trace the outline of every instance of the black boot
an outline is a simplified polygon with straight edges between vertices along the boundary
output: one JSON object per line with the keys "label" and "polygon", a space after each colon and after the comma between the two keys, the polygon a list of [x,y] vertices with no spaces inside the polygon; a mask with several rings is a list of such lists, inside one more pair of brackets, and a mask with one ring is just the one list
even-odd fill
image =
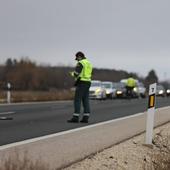
{"label": "black boot", "polygon": [[78,116],[74,116],[70,119],[66,121],[69,123],[78,123],[79,121],[79,117]]}
{"label": "black boot", "polygon": [[82,120],[79,122],[84,123],[88,123],[89,116],[83,116]]}

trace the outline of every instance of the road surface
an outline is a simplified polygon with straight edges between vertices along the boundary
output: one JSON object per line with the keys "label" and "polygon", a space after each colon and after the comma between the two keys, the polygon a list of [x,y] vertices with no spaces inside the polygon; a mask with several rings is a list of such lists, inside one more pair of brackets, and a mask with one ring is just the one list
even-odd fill
{"label": "road surface", "polygon": [[[133,99],[131,100],[121,99],[119,100],[93,101],[91,101],[91,109],[92,111],[90,121],[88,124],[76,123],[67,123],[67,119],[71,118],[73,111],[73,105],[71,101],[61,102],[56,102],[38,103],[6,105],[0,105],[0,146],[7,144],[16,142],[32,138],[38,137],[55,133],[72,129],[97,123],[130,115],[146,111],[147,107],[148,99]],[[156,108],[167,106],[170,106],[170,98],[164,98],[158,97],[157,99]],[[3,120],[3,117],[12,118],[12,120]]]}

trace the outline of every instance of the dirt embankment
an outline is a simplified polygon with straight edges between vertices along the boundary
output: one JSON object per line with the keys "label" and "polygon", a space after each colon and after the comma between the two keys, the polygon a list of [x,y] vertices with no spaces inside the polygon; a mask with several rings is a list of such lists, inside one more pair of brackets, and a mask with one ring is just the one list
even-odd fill
{"label": "dirt embankment", "polygon": [[170,123],[169,123],[155,129],[154,132],[153,147],[149,147],[144,145],[145,138],[145,134],[140,135],[130,139],[124,142],[114,146],[92,156],[88,157],[88,158],[69,167],[64,169],[65,170],[170,170]]}

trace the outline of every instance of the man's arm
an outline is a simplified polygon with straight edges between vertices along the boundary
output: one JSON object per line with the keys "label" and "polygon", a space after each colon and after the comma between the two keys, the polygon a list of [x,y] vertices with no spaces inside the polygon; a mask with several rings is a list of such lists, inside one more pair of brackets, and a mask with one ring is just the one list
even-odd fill
{"label": "man's arm", "polygon": [[80,63],[78,63],[76,67],[74,72],[72,73],[75,78],[78,78],[83,68],[83,65]]}

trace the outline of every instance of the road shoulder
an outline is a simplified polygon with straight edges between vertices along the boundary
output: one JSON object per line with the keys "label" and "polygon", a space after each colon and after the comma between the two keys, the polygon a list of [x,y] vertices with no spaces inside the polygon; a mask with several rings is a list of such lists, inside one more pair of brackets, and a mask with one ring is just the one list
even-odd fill
{"label": "road shoulder", "polygon": [[138,169],[139,170],[156,168],[161,170],[162,169],[166,170],[170,169],[170,131],[169,132],[170,126],[170,122],[166,124],[155,129],[154,132],[153,147],[154,148],[143,145],[145,140],[145,133],[142,134],[138,136],[132,138],[126,141],[109,148],[101,152],[94,155],[90,156],[82,161],[74,164],[73,165],[69,167],[64,169],[65,170],[87,170],[85,169],[92,170],[114,170],[112,169],[121,170],[134,170]]}

